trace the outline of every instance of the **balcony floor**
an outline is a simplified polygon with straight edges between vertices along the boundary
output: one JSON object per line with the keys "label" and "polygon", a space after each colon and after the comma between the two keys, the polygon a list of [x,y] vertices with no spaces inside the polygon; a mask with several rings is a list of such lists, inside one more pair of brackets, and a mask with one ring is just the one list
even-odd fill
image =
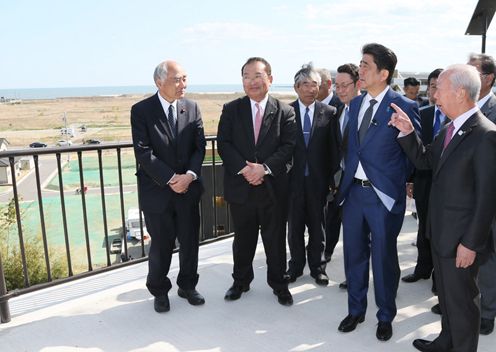
{"label": "balcony floor", "polygon": [[[337,286],[344,278],[341,241],[327,270],[332,282],[327,288],[318,287],[307,273],[289,286],[296,303],[291,307],[280,306],[266,283],[266,270],[263,246],[259,245],[254,263],[255,277],[250,290],[236,302],[224,302],[223,295],[231,283],[232,258],[231,253],[232,238],[200,247],[199,267],[200,279],[197,289],[206,297],[206,305],[198,307],[190,306],[185,300],[178,297],[175,285],[170,293],[171,312],[159,315],[153,311],[153,300],[144,286],[148,264],[143,263],[10,299],[12,319],[10,323],[0,325],[1,351],[162,351],[254,352],[273,351],[384,351],[415,351],[411,344],[414,338],[434,338],[440,331],[439,317],[430,312],[430,307],[438,301],[430,292],[430,279],[412,284],[400,283],[397,300],[398,314],[393,324],[394,334],[390,342],[380,342],[375,339],[376,319],[372,282],[369,292],[369,306],[366,321],[353,332],[345,334],[337,331],[338,324],[347,313],[347,294]],[[411,216],[407,216],[398,243],[402,276],[413,271],[416,259],[416,248],[411,245],[416,235],[416,224]],[[495,351],[496,332],[488,336],[481,336],[478,351],[483,352]],[[170,276],[174,283],[178,270],[178,257],[174,255]]]}

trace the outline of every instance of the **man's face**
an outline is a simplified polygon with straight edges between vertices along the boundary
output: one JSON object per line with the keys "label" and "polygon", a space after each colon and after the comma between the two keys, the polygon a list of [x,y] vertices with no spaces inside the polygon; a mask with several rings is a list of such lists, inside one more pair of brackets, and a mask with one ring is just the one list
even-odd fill
{"label": "man's face", "polygon": [[163,80],[157,80],[156,85],[158,89],[160,94],[163,98],[169,102],[172,102],[176,100],[184,97],[187,85],[187,76],[184,70],[176,63],[169,63],[167,69],[167,77]]}
{"label": "man's face", "polygon": [[404,90],[406,97],[412,100],[416,100],[419,92],[420,86],[413,86],[409,85],[404,87]]}
{"label": "man's face", "polygon": [[435,94],[437,90],[437,85],[438,79],[436,78],[431,78],[427,89],[427,93],[429,100],[432,104],[436,104],[436,101]]}
{"label": "man's face", "polygon": [[472,59],[474,60],[470,60],[468,64],[475,67],[479,73],[481,82],[481,88],[479,94],[479,99],[483,98],[483,97],[489,93],[492,88],[492,83],[494,78],[494,74],[488,74],[483,72],[481,66],[481,62],[480,60],[476,60]]}
{"label": "man's face", "polygon": [[381,88],[387,81],[388,73],[386,69],[378,70],[377,66],[374,61],[373,56],[369,54],[364,54],[360,63],[359,71],[359,75],[362,88],[368,91]]}
{"label": "man's face", "polygon": [[272,76],[267,74],[265,71],[266,65],[260,61],[255,61],[244,66],[243,72],[242,76],[243,82],[243,87],[245,92],[248,97],[255,101],[259,102],[264,99],[268,92],[272,82]]}
{"label": "man's face", "polygon": [[326,80],[322,79],[321,84],[319,87],[319,90],[317,98],[320,101],[324,100],[330,93],[330,91],[332,87],[332,81],[330,80]]}
{"label": "man's face", "polygon": [[352,77],[347,73],[337,73],[335,81],[335,89],[337,94],[339,98],[344,104],[349,105],[349,103],[353,98],[357,96],[358,92],[358,87],[356,83],[354,83]]}
{"label": "man's face", "polygon": [[434,95],[434,97],[438,106],[447,117],[451,119],[457,116],[457,101],[456,92],[453,88],[448,76],[443,75],[438,78],[437,83],[437,89]]}
{"label": "man's face", "polygon": [[316,81],[309,78],[307,78],[295,84],[294,87],[300,101],[306,106],[308,106],[314,102],[319,92],[319,87]]}

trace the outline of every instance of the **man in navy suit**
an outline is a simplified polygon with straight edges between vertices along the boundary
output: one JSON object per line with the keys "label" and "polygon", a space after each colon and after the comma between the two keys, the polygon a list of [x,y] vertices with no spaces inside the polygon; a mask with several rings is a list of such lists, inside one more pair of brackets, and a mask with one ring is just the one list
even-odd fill
{"label": "man in navy suit", "polygon": [[367,92],[353,99],[350,104],[347,148],[344,160],[345,166],[343,179],[340,185],[338,201],[343,207],[343,235],[345,270],[348,287],[348,315],[340,324],[338,329],[343,332],[353,331],[359,323],[364,321],[367,308],[367,294],[369,282],[369,262],[371,256],[373,273],[378,325],[375,336],[384,342],[392,337],[392,322],[396,314],[396,305],[395,301],[400,275],[397,250],[397,238],[403,222],[406,202],[406,181],[413,169],[397,141],[398,131],[387,125],[393,111],[391,103],[399,105],[418,126],[418,105],[389,88],[397,61],[395,53],[380,44],[366,44],[362,49],[359,73],[361,85]]}
{"label": "man in navy suit", "polygon": [[[288,282],[294,282],[302,273],[307,259],[311,275],[319,286],[327,286],[330,281],[325,270],[326,264],[324,255],[325,243],[325,235],[324,228],[325,222],[324,211],[328,194],[332,194],[335,188],[333,175],[338,166],[339,160],[339,154],[337,138],[338,122],[336,118],[336,108],[316,101],[320,83],[320,76],[311,65],[304,65],[294,76],[294,88],[298,95],[298,99],[291,104],[295,110],[297,130],[296,145],[293,154],[293,166],[290,173],[288,232],[288,240],[291,257],[287,274]],[[305,225],[308,229],[308,244],[305,249]]]}
{"label": "man in navy suit", "polygon": [[[421,279],[429,279],[433,270],[433,265],[430,247],[430,242],[426,237],[426,225],[429,197],[431,186],[432,174],[432,170],[423,170],[417,169],[415,171],[413,187],[413,197],[415,200],[419,223],[416,244],[418,252],[417,263],[413,273],[409,274],[402,278],[402,281],[409,283],[415,282]],[[431,144],[441,129],[444,124],[446,117],[442,111],[435,105],[436,100],[434,95],[437,89],[437,79],[443,69],[436,69],[429,74],[428,79],[428,91],[429,101],[434,104],[420,109],[421,128],[422,132],[421,138],[424,145]]]}
{"label": "man in navy suit", "polygon": [[331,74],[329,70],[322,68],[316,70],[321,78],[321,83],[319,86],[319,93],[316,99],[323,103],[335,107],[336,109],[342,106],[343,104],[337,95],[333,90],[333,86]]}
{"label": "man in navy suit", "polygon": [[137,174],[140,206],[144,214],[147,229],[151,236],[151,244],[149,254],[149,269],[146,285],[151,294],[155,297],[154,308],[158,313],[170,310],[168,292],[171,288],[171,282],[167,276],[176,239],[180,242],[179,254],[180,270],[177,277],[178,295],[193,305],[202,305],[205,299],[195,289],[199,276],[197,272],[200,221],[199,212],[199,203],[203,188],[200,175],[205,152],[205,139],[200,111],[196,103],[184,98],[187,79],[186,73],[178,63],[173,61],[165,61],[157,66],[154,73],[154,79],[158,90],[156,94],[134,105],[131,110],[131,122],[134,151],[139,167]]}
{"label": "man in navy suit", "polygon": [[[494,251],[487,259],[485,263],[481,265],[479,275],[479,286],[481,294],[481,321],[480,334],[487,335],[493,332],[496,313],[496,254]],[[478,70],[481,81],[481,87],[479,97],[477,104],[484,115],[492,122],[496,124],[496,97],[492,90],[496,79],[496,63],[493,57],[483,54],[475,54],[470,56],[469,60],[469,64],[473,66]],[[496,221],[492,229],[492,238],[495,249],[496,247]]]}

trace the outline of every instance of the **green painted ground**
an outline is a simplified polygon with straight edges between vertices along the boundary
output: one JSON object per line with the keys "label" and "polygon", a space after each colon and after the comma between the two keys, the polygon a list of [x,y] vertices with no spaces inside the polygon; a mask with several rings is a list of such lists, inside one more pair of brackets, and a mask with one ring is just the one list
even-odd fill
{"label": "green painted ground", "polygon": [[[98,160],[97,155],[90,155],[83,154],[82,158],[84,174],[84,183],[88,188],[100,187],[100,178]],[[105,186],[118,186],[119,182],[117,156],[114,152],[113,154],[102,155],[103,174]],[[63,170],[63,177],[64,189],[69,190],[79,188],[80,186],[79,163],[76,154],[72,154],[76,156],[66,164]],[[123,185],[136,184],[136,179],[135,175],[136,169],[135,159],[133,154],[123,154],[121,158]],[[58,190],[59,188],[58,177],[54,177],[47,185],[47,189]]]}

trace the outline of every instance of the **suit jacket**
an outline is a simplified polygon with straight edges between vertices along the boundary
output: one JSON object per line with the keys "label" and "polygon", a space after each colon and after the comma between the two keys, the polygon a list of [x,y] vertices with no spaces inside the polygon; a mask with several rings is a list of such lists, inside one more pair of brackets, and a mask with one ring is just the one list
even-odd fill
{"label": "suit jacket", "polygon": [[187,99],[178,99],[177,104],[177,137],[174,138],[171,131],[157,93],[150,97],[134,105],[131,110],[131,124],[135,156],[139,164],[137,175],[139,191],[139,201],[143,212],[163,212],[169,200],[174,193],[167,184],[175,173],[182,174],[189,170],[193,171],[198,176],[198,180],[192,182],[188,191],[184,196],[194,202],[199,201],[203,188],[201,181],[201,169],[205,153],[205,140],[201,116],[197,103]]}
{"label": "suit jacket", "polygon": [[335,92],[334,92],[332,97],[330,101],[329,100],[329,105],[335,107],[335,108],[339,108],[344,105],[339,98]]}
{"label": "suit jacket", "polygon": [[300,114],[299,102],[297,100],[289,104],[294,108],[296,117],[296,144],[293,154],[293,166],[290,172],[290,186],[292,195],[301,194],[304,189],[303,185],[305,180],[305,168],[308,163],[309,174],[307,177],[310,179],[311,191],[315,198],[324,203],[326,196],[329,191],[329,187],[335,188],[334,180],[333,176],[339,165],[340,159],[338,145],[338,126],[335,108],[317,101],[315,103],[315,108],[308,147],[305,144],[302,127],[302,118]]}
{"label": "suit jacket", "polygon": [[416,135],[412,134],[398,140],[418,169],[433,169],[432,186],[430,194],[426,236],[431,239],[431,243],[439,256],[448,258],[456,256],[456,250],[459,243],[472,250],[479,252],[486,252],[490,247],[489,235],[491,225],[496,213],[496,159],[496,127],[478,111],[467,120],[453,137],[446,149],[442,154],[443,144],[447,129],[445,126],[431,146],[424,147]]}
{"label": "suit jacket", "polygon": [[[414,177],[414,197],[417,203],[427,206],[429,197],[432,178],[432,170],[420,170],[416,169]],[[428,106],[420,110],[421,138],[423,144],[428,145],[432,143],[433,139],[433,124],[435,112],[435,107],[433,104],[432,106]]]}
{"label": "suit jacket", "polygon": [[358,135],[358,115],[363,100],[366,94],[354,98],[350,103],[348,129],[348,140],[345,158],[345,168],[338,198],[339,203],[345,200],[353,182],[354,175],[360,162],[368,178],[376,189],[393,199],[394,203],[391,212],[398,213],[404,212],[406,197],[405,183],[413,168],[397,141],[398,130],[387,125],[394,111],[390,106],[391,102],[397,104],[413,120],[417,120],[413,124],[418,125],[418,105],[389,88],[381,102],[374,116],[362,145],[360,145]]}
{"label": "suit jacket", "polygon": [[224,195],[226,200],[231,203],[242,204],[247,200],[249,192],[253,187],[238,172],[246,166],[246,161],[255,162],[267,165],[272,174],[264,177],[264,183],[274,201],[287,198],[288,182],[288,172],[291,166],[292,155],[296,140],[296,131],[295,116],[293,108],[270,96],[268,98],[257,143],[254,142],[254,133],[250,99],[246,96],[225,104],[219,122],[217,139],[218,143],[218,151],[223,161],[224,171]]}
{"label": "suit jacket", "polygon": [[481,108],[481,112],[490,120],[494,123],[496,123],[496,97],[493,93],[490,98],[488,100]]}

